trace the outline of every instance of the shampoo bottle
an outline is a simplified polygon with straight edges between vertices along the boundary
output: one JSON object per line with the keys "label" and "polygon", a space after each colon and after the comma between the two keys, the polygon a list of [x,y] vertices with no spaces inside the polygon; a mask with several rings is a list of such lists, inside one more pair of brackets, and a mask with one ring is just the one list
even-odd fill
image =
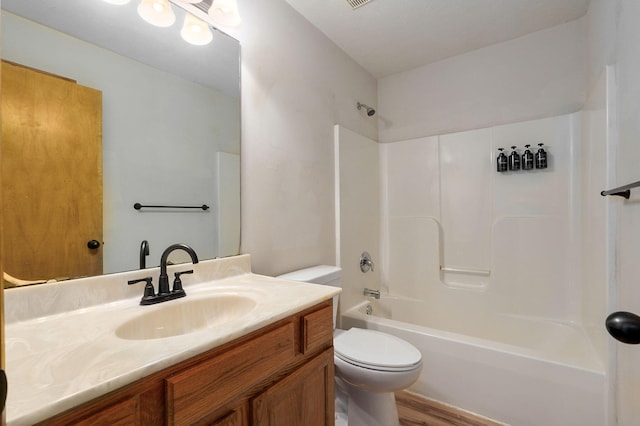
{"label": "shampoo bottle", "polygon": [[530,145],[528,144],[524,146],[526,148],[522,156],[522,169],[525,170],[530,170],[534,168],[534,157],[533,153],[529,150]]}
{"label": "shampoo bottle", "polygon": [[508,166],[509,170],[514,171],[520,170],[520,156],[517,152],[516,150],[516,146],[512,146],[512,151],[510,155],[509,156]]}
{"label": "shampoo bottle", "polygon": [[535,156],[535,165],[536,169],[546,169],[547,167],[547,154],[543,148],[542,148],[544,144],[539,142],[538,146],[540,147],[536,153]]}
{"label": "shampoo bottle", "polygon": [[499,152],[499,154],[496,159],[496,166],[497,172],[506,172],[508,169],[508,161],[507,156],[503,153],[504,148],[498,148]]}

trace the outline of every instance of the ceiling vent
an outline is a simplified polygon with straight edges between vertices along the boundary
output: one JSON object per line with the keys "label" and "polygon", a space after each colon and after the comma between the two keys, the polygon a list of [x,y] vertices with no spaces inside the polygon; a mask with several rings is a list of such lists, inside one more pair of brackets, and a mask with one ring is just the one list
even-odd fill
{"label": "ceiling vent", "polygon": [[372,1],[373,0],[346,0],[347,2],[351,7],[354,10]]}

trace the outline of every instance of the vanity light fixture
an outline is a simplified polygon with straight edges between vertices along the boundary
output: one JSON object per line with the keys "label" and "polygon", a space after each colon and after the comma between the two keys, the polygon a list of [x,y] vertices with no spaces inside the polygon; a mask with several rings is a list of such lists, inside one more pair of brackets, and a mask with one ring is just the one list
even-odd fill
{"label": "vanity light fixture", "polygon": [[176,17],[168,0],[142,0],[137,9],[138,13],[146,22],[159,27],[169,27],[175,22]]}
{"label": "vanity light fixture", "polygon": [[241,22],[241,18],[238,11],[237,0],[214,0],[208,11],[209,16],[215,24],[222,26],[233,27],[239,26]]}
{"label": "vanity light fixture", "polygon": [[[168,27],[174,24],[176,19],[171,3],[183,3],[195,5],[198,10],[192,12],[183,5],[186,12],[184,22],[180,32],[183,39],[191,44],[200,46],[209,44],[214,38],[209,25],[233,27],[241,24],[241,18],[238,11],[237,0],[141,0],[137,8],[137,12],[146,22],[159,27]],[[127,4],[131,0],[102,0],[108,3],[115,4]],[[199,13],[207,13],[199,18]]]}
{"label": "vanity light fixture", "polygon": [[200,46],[209,44],[213,40],[213,35],[209,28],[208,24],[189,13],[185,15],[184,23],[180,33],[183,39],[189,43],[195,45]]}

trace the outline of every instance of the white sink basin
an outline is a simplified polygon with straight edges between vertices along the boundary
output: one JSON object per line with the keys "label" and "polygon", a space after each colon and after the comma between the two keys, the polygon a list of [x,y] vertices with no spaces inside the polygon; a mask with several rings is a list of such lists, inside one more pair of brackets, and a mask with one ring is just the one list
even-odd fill
{"label": "white sink basin", "polygon": [[197,331],[224,323],[241,317],[252,311],[257,303],[249,297],[237,295],[218,295],[194,299],[183,299],[165,302],[155,306],[151,312],[144,313],[128,321],[117,328],[115,332],[118,337],[128,340],[140,340],[157,339],[181,335]]}

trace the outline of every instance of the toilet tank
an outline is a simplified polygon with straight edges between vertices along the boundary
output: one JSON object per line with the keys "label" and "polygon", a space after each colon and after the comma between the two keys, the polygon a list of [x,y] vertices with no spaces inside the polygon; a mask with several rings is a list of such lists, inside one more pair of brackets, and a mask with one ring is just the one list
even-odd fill
{"label": "toilet tank", "polygon": [[319,265],[291,272],[279,276],[276,278],[286,279],[296,281],[327,285],[337,287],[341,287],[340,280],[342,268],[336,266],[324,265]]}
{"label": "toilet tank", "polygon": [[[283,279],[310,283],[337,287],[341,287],[341,283],[340,281],[342,269],[340,267],[327,265],[320,265],[294,271],[278,276],[277,278]],[[333,301],[333,324],[335,330],[337,316],[339,296],[334,296]]]}

